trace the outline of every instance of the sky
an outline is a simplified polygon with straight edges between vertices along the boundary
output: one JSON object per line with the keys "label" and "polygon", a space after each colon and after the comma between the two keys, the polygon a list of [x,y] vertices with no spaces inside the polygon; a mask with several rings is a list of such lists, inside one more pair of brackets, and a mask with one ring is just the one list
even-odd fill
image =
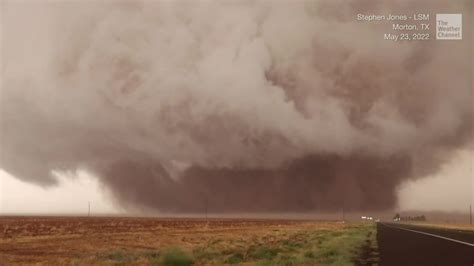
{"label": "sky", "polygon": [[398,195],[399,199],[399,208],[403,210],[448,211],[469,212],[469,204],[474,204],[473,198],[474,192],[474,178],[472,170],[473,164],[473,153],[468,151],[463,151],[456,156],[453,161],[449,162],[442,168],[440,172],[435,175],[419,180],[407,182],[401,185]]}
{"label": "sky", "polygon": [[[83,213],[89,201],[94,213],[120,213],[133,208],[176,213],[203,212],[203,201],[219,213],[338,211],[342,208],[352,211],[403,209],[465,211],[473,199],[472,152],[474,120],[472,77],[474,73],[472,65],[472,1],[430,1],[430,6],[418,1],[382,1],[370,5],[368,1],[209,1],[186,3],[175,1],[86,1],[43,2],[6,0],[1,2],[1,13],[0,170],[0,212]],[[382,38],[392,27],[391,22],[359,21],[356,14],[409,14],[414,13],[461,13],[464,22],[463,39],[455,41],[395,42]]]}
{"label": "sky", "polygon": [[44,187],[22,181],[13,177],[4,171],[0,169],[0,214],[57,214],[88,215],[88,203],[91,202],[91,215],[104,214],[117,214],[124,213],[123,209],[116,205],[112,199],[98,183],[96,179],[84,172],[80,172],[77,176],[73,177],[59,174],[55,176],[60,180],[57,185]]}

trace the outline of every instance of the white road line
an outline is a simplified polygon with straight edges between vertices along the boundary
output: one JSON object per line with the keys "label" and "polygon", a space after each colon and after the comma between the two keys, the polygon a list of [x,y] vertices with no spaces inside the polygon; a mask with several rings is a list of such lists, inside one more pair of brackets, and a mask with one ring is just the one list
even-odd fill
{"label": "white road line", "polygon": [[462,241],[454,239],[441,236],[433,234],[420,231],[413,230],[400,227],[395,226],[391,226],[384,224],[383,225],[385,226],[402,230],[404,230],[417,233],[426,235],[442,239],[450,241],[455,242],[466,245],[474,247],[474,244],[467,242]]}

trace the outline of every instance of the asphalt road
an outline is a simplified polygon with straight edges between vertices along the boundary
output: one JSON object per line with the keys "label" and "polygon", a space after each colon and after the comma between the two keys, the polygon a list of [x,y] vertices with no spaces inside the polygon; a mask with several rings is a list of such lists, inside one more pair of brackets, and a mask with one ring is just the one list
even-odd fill
{"label": "asphalt road", "polygon": [[425,265],[434,266],[434,265],[461,266],[465,265],[474,266],[474,232],[448,229],[429,228],[425,227],[392,223],[377,223],[377,237],[380,259],[379,265],[412,265],[421,266]]}

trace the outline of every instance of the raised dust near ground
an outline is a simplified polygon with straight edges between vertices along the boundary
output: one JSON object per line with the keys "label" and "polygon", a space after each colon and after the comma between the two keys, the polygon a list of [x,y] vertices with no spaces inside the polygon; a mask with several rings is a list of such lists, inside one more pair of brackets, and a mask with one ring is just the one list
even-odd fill
{"label": "raised dust near ground", "polygon": [[[396,206],[397,186],[409,179],[421,178],[437,172],[442,164],[449,161],[455,151],[469,147],[472,142],[473,117],[471,75],[470,31],[463,32],[463,41],[440,44],[434,41],[396,45],[379,38],[381,31],[375,24],[362,26],[355,21],[356,13],[408,12],[406,1],[392,1],[389,6],[366,1],[306,1],[156,2],[144,1],[122,2],[76,2],[9,2],[3,6],[2,31],[1,168],[22,180],[44,186],[55,185],[54,172],[84,170],[95,176],[123,206],[148,208],[166,212],[202,212],[206,208],[213,212],[257,212],[327,210],[384,210]],[[429,9],[462,8],[470,2],[433,2]],[[464,13],[464,21],[470,21],[472,14]]]}

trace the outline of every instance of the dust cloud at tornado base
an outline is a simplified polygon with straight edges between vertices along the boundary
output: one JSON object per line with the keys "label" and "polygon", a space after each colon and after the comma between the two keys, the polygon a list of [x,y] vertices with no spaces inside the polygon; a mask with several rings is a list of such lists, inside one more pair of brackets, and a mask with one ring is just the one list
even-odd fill
{"label": "dust cloud at tornado base", "polygon": [[[425,5],[405,2],[376,5],[362,1],[269,2],[261,1],[201,2],[156,2],[48,3],[7,1],[3,4],[2,35],[1,151],[1,168],[22,180],[45,186],[56,184],[52,171],[74,171],[80,168],[95,175],[123,206],[144,207],[166,212],[200,212],[207,201],[214,212],[253,212],[331,210],[387,210],[397,205],[397,187],[406,180],[421,178],[437,172],[460,149],[472,149],[472,129],[473,115],[471,78],[472,72],[471,33],[466,22],[462,41],[394,43],[383,40],[384,26],[377,24],[362,24],[354,19],[357,13],[413,12],[414,6],[425,12],[440,10],[472,10],[472,2],[463,1]],[[470,21],[471,13],[463,13],[464,21]]]}

